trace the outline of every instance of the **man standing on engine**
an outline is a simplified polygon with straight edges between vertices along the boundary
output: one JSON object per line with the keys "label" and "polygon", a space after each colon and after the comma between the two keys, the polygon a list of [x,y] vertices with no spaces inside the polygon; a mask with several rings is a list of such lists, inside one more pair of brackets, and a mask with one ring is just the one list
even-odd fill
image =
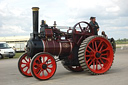
{"label": "man standing on engine", "polygon": [[98,23],[96,21],[96,17],[90,17],[90,24],[93,28],[94,30],[94,34],[97,35],[98,35],[99,27]]}

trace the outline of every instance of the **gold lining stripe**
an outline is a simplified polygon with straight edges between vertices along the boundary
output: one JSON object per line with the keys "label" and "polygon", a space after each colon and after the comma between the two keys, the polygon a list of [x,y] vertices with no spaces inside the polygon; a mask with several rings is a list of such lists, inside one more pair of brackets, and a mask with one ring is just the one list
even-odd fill
{"label": "gold lining stripe", "polygon": [[60,47],[59,54],[60,55],[62,50],[62,46],[60,41],[59,43]]}
{"label": "gold lining stripe", "polygon": [[72,44],[71,40],[70,39],[66,39],[69,41],[70,45],[70,52],[71,52],[73,47]]}
{"label": "gold lining stripe", "polygon": [[43,48],[43,52],[45,52],[45,41],[43,39],[42,42],[44,47]]}

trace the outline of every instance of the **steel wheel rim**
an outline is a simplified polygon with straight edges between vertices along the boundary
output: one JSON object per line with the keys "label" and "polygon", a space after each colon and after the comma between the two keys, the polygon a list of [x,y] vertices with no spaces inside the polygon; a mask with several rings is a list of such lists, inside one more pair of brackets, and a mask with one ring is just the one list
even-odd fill
{"label": "steel wheel rim", "polygon": [[113,52],[111,44],[104,38],[100,37],[95,37],[97,38],[92,39],[87,46],[85,50],[85,60],[88,67],[92,72],[96,73],[101,74],[105,72],[111,67],[113,60]]}
{"label": "steel wheel rim", "polygon": [[[33,61],[32,67],[33,73],[34,76],[39,79],[44,80],[51,78],[54,74],[56,70],[56,63],[54,59],[51,55],[47,54],[41,54],[37,56]],[[47,67],[43,68],[43,66],[44,65]]]}
{"label": "steel wheel rim", "polygon": [[24,54],[23,54],[19,62],[19,67],[22,74],[23,72],[23,75],[28,76],[32,76],[30,68],[30,64],[31,60],[30,58],[27,58],[27,53],[26,53]]}

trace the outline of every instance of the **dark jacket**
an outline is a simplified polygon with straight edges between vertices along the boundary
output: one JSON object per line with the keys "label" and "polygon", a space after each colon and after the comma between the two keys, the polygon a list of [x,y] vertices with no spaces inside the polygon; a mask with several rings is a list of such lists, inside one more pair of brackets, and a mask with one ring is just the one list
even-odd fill
{"label": "dark jacket", "polygon": [[97,35],[98,35],[98,31],[96,30],[100,27],[99,26],[97,22],[93,23],[91,20],[90,24],[94,30],[94,34]]}

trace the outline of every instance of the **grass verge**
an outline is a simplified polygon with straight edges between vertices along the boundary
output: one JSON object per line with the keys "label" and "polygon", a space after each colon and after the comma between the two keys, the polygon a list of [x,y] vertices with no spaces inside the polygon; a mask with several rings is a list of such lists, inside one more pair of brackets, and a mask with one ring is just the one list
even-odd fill
{"label": "grass verge", "polygon": [[[13,58],[18,58],[25,52],[19,52],[18,54],[17,52]],[[9,59],[9,57],[5,57],[2,59]],[[0,60],[2,60],[1,58]],[[11,59],[11,58],[10,57],[10,59]]]}

